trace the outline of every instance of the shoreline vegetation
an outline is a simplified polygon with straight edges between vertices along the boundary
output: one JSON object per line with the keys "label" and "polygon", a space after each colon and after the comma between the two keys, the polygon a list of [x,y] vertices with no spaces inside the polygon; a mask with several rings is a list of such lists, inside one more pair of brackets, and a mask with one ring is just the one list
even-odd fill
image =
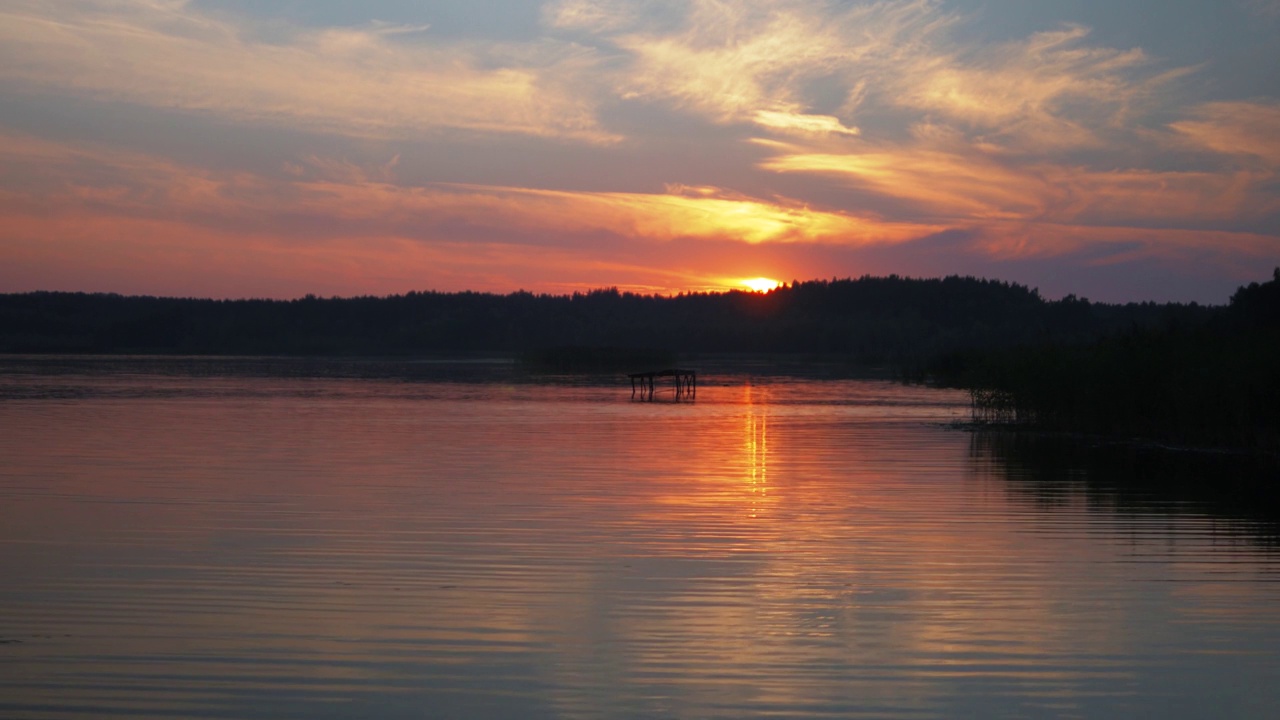
{"label": "shoreline vegetation", "polygon": [[218,300],[56,292],[0,294],[0,354],[375,357],[403,358],[454,355],[506,355],[532,373],[612,373],[648,370],[701,357],[769,356],[789,365],[812,365],[970,390],[976,424],[1239,450],[1280,456],[1280,273],[1278,267],[1269,281],[1240,287],[1225,306],[1170,303],[1097,304],[1072,296],[1051,302],[1023,285],[966,277],[915,279],[896,276],[794,282],[768,292],[689,293],[671,297],[638,295],[611,289],[563,295],[416,292],[386,297]]}
{"label": "shoreline vegetation", "polygon": [[1182,319],[1149,326],[1136,326],[1082,343],[1042,343],[1005,348],[962,351],[933,359],[934,374],[941,383],[970,389],[975,423],[1081,434],[1103,438],[1132,438],[1169,446],[1235,449],[1280,457],[1280,272],[1278,268],[1269,282],[1241,287],[1225,306],[1192,323]]}

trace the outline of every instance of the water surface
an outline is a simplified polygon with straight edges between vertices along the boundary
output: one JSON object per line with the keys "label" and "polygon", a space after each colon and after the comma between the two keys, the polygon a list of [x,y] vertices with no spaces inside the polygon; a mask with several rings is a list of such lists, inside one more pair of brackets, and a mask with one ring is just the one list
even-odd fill
{"label": "water surface", "polygon": [[529,382],[504,368],[277,361],[59,360],[44,358],[0,362],[0,716],[30,718],[113,717],[287,718],[1194,717],[1273,717],[1280,709],[1280,562],[1269,525],[1150,490],[1110,503],[1086,467],[1042,467],[1012,458],[1002,444],[946,426],[967,413],[967,396],[882,382],[703,374],[695,402],[635,402],[622,382]]}

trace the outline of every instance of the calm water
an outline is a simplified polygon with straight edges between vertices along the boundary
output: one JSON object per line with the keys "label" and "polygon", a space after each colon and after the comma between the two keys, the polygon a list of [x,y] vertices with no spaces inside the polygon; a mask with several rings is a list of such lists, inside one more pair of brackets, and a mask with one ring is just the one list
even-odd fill
{"label": "calm water", "polygon": [[967,412],[965,395],[869,381],[703,376],[695,403],[632,402],[626,384],[523,383],[500,367],[300,363],[281,361],[61,361],[13,358],[0,361],[0,712],[6,718],[130,717],[273,718],[1272,717],[1280,713],[1280,552],[1266,523],[1209,510],[1146,485],[1131,494],[1100,488],[1088,467],[1042,466],[1011,456],[1003,443],[944,426]]}

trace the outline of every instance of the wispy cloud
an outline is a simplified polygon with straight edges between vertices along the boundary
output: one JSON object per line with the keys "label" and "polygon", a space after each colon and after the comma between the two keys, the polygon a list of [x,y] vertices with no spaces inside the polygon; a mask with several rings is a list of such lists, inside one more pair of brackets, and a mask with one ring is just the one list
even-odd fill
{"label": "wispy cloud", "polygon": [[1213,171],[1179,171],[1139,169],[1093,169],[1078,165],[1040,161],[1022,164],[1010,161],[1009,156],[958,143],[922,142],[914,145],[877,147],[864,144],[845,147],[842,152],[818,151],[791,144],[757,141],[778,153],[760,165],[773,172],[818,174],[833,177],[886,198],[907,202],[913,214],[958,227],[970,227],[997,220],[1098,225],[1172,226],[1232,223],[1264,219],[1280,211],[1280,201],[1274,195],[1274,173],[1239,168]]}
{"label": "wispy cloud", "polygon": [[1025,40],[965,50],[940,47],[912,58],[901,74],[888,80],[897,104],[934,115],[981,134],[983,140],[1041,153],[1102,144],[1096,130],[1121,125],[1132,108],[1146,98],[1152,88],[1188,71],[1184,69],[1145,76],[1150,61],[1140,49],[1120,50],[1083,45],[1090,33],[1086,27],[1074,26],[1037,34]]}
{"label": "wispy cloud", "polygon": [[1207,103],[1194,109],[1190,119],[1174,122],[1171,127],[1192,142],[1204,148],[1223,154],[1255,158],[1262,161],[1273,170],[1280,170],[1280,101],[1269,100],[1253,102],[1245,101]]}
{"label": "wispy cloud", "polygon": [[797,133],[803,135],[821,135],[825,134],[848,135],[857,135],[861,132],[856,128],[847,127],[835,116],[761,110],[755,113],[752,119],[759,126],[784,133]]}
{"label": "wispy cloud", "polygon": [[[622,97],[668,102],[721,123],[753,123],[784,132],[854,133],[856,127],[847,122],[858,97],[859,77],[870,68],[888,66],[910,47],[952,21],[927,0],[858,4],[837,10],[827,5],[801,2],[727,2],[703,0],[679,4],[663,2],[610,3],[606,9],[576,0],[554,3],[545,16],[558,29],[585,31],[605,40],[628,61],[616,77],[616,90]],[[810,83],[833,79],[822,91],[811,90]],[[827,112],[814,111],[818,106],[829,108]]]}
{"label": "wispy cloud", "polygon": [[[82,238],[97,231],[105,242],[135,248],[123,254],[145,259],[149,245],[167,231],[175,238],[174,253],[193,238],[223,238],[226,253],[261,254],[272,265],[282,253],[297,252],[304,258],[329,257],[334,246],[352,254],[351,263],[362,264],[361,237],[374,255],[405,247],[405,261],[447,252],[457,266],[510,264],[517,257],[557,258],[561,269],[551,273],[546,262],[526,263],[525,271],[563,277],[573,267],[588,275],[625,268],[636,285],[665,291],[707,286],[739,261],[725,257],[726,248],[743,244],[857,247],[905,242],[943,230],[940,226],[816,209],[786,198],[754,198],[711,187],[670,186],[651,193],[602,192],[441,183],[405,185],[395,181],[397,159],[371,164],[311,156],[287,164],[275,175],[207,170],[148,155],[89,145],[57,143],[26,136],[0,135],[0,161],[14,172],[10,180],[0,179],[0,230],[14,252],[30,253],[42,237]],[[501,247],[509,260],[480,260]],[[674,254],[682,259],[654,264],[653,259]],[[580,275],[577,286],[590,285]],[[68,224],[79,229],[67,236]]]}
{"label": "wispy cloud", "polygon": [[903,117],[951,123],[988,141],[1040,151],[1096,146],[1101,142],[1096,130],[1123,123],[1127,115],[1141,109],[1154,90],[1189,71],[1183,67],[1157,72],[1142,49],[1115,49],[1088,45],[1089,29],[1074,25],[1038,33],[1025,39],[984,46],[962,45],[952,31],[967,20],[934,0],[912,0],[834,5],[825,3],[697,0],[682,5],[662,2],[614,3],[608,6],[565,0],[547,12],[548,22],[561,29],[590,32],[627,61],[615,78],[616,91],[623,97],[665,101],[720,123],[754,123],[773,132],[854,134],[862,124],[859,117]]}
{"label": "wispy cloud", "polygon": [[865,143],[845,148],[812,148],[769,141],[758,143],[777,151],[777,155],[762,162],[760,166],[769,171],[810,173],[834,177],[881,196],[909,202],[909,213],[945,222],[972,222],[995,218],[1033,217],[1045,212],[1047,196],[1053,192],[1044,179],[1005,165],[996,157],[955,147],[918,147],[889,145],[878,147]]}
{"label": "wispy cloud", "polygon": [[718,188],[689,188],[673,186],[661,193],[574,192],[533,189],[460,186],[463,196],[451,196],[450,205],[500,201],[512,216],[505,221],[525,227],[536,226],[574,232],[607,231],[621,237],[661,242],[681,238],[740,241],[748,244],[790,242],[856,245],[900,242],[944,229],[921,223],[900,223],[840,212],[816,210],[793,200],[752,198],[725,192]]}
{"label": "wispy cloud", "polygon": [[[536,275],[554,288],[605,283],[666,290],[702,286],[729,264],[767,261],[782,266],[804,256],[824,275],[831,257],[847,263],[833,272],[860,273],[859,258],[925,256],[943,239],[968,262],[1060,258],[1080,266],[1158,258],[1190,267],[1280,261],[1280,108],[1270,88],[1253,97],[1213,96],[1194,75],[1212,70],[1178,66],[1136,47],[1107,47],[1085,26],[1064,23],[986,43],[959,4],[934,0],[817,3],[807,0],[561,0],[546,3],[539,24],[498,42],[448,37],[429,26],[368,22],[351,27],[302,27],[180,0],[11,0],[0,7],[0,91],[20,102],[48,94],[171,112],[177,137],[184,115],[202,115],[263,147],[255,132],[304,130],[344,136],[295,138],[239,167],[231,156],[208,167],[147,150],[145,139],[104,126],[98,137],[127,137],[134,150],[0,131],[0,250],[5,261],[83,257],[118,267],[104,247],[130,247],[141,264],[170,237],[173,262],[201,242],[201,262],[240,273],[252,270],[214,256],[247,253],[284,272],[289,252],[301,253],[317,275],[349,253],[346,272],[406,281],[416,272],[452,287],[497,287]],[[59,257],[41,254],[41,232],[84,243]],[[1265,17],[1275,2],[1240,0]]]}
{"label": "wispy cloud", "polygon": [[786,198],[755,198],[712,187],[669,186],[653,193],[587,191],[445,183],[405,185],[394,182],[398,157],[374,166],[312,155],[286,164],[278,177],[242,172],[217,172],[184,166],[162,158],[92,146],[61,144],[24,136],[0,135],[0,160],[23,173],[23,182],[0,187],[9,205],[69,207],[91,205],[121,213],[153,212],[224,223],[236,218],[247,221],[269,215],[303,215],[318,219],[376,221],[382,229],[395,228],[399,232],[457,224],[546,235],[548,244],[561,233],[607,233],[634,241],[665,242],[680,238],[732,240],[749,243],[815,243],[858,244],[899,242],[945,229],[924,223],[886,221],[874,216],[819,209]]}
{"label": "wispy cloud", "polygon": [[377,24],[362,28],[297,29],[269,42],[248,23],[202,13],[198,7],[181,0],[86,0],[56,4],[26,0],[13,0],[0,10],[0,79],[34,91],[77,92],[98,99],[217,114],[232,119],[274,123],[358,135],[413,137],[441,127],[605,142],[617,139],[599,127],[591,100],[572,84],[582,79],[593,62],[588,50],[550,41],[518,47],[468,45],[436,38],[419,27],[407,28]]}

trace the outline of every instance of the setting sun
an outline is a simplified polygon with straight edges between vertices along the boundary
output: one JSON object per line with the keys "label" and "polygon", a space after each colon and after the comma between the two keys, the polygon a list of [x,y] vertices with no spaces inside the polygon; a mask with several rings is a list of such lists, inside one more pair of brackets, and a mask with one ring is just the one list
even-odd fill
{"label": "setting sun", "polygon": [[769,278],[761,277],[742,279],[739,283],[753,291],[763,293],[774,289],[782,285],[779,281]]}

